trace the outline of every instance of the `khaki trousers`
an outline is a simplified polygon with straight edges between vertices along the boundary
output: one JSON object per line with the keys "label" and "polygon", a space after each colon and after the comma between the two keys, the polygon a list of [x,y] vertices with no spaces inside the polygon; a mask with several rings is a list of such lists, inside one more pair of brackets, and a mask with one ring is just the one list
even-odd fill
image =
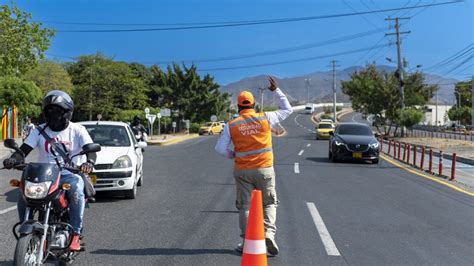
{"label": "khaki trousers", "polygon": [[252,189],[262,190],[263,209],[265,233],[265,237],[273,240],[276,232],[276,210],[278,203],[275,187],[275,174],[273,166],[267,168],[263,168],[248,170],[234,170],[234,176],[236,183],[236,206],[239,211],[239,224],[241,231],[241,237],[244,238],[245,234]]}

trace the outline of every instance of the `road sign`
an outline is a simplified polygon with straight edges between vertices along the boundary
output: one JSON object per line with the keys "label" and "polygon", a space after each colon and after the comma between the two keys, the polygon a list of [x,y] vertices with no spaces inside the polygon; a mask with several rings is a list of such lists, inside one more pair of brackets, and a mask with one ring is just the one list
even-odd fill
{"label": "road sign", "polygon": [[172,127],[175,128],[176,126],[176,122],[172,122]]}
{"label": "road sign", "polygon": [[151,123],[149,124],[153,124],[157,116],[156,115],[152,115],[148,114],[146,116],[147,120]]}
{"label": "road sign", "polygon": [[162,115],[161,113],[157,113],[156,117],[159,119],[161,119]]}
{"label": "road sign", "polygon": [[161,115],[164,117],[170,117],[171,115],[171,110],[167,108],[164,108],[160,110]]}
{"label": "road sign", "polygon": [[98,113],[97,118],[99,122],[102,118],[102,115],[100,114],[99,115]]}
{"label": "road sign", "polygon": [[150,113],[150,109],[149,108],[145,108],[145,114],[149,115],[148,114]]}
{"label": "road sign", "polygon": [[210,118],[212,122],[216,122],[217,120],[217,116],[216,115],[212,115],[211,118]]}

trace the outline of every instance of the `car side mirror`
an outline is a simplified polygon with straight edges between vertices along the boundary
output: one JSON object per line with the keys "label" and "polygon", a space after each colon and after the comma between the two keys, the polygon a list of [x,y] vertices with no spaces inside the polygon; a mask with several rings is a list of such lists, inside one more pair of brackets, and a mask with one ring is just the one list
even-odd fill
{"label": "car side mirror", "polygon": [[82,147],[82,150],[80,154],[83,155],[89,153],[97,152],[101,151],[101,146],[99,144],[95,143],[89,143],[91,144],[87,144]]}
{"label": "car side mirror", "polygon": [[378,132],[374,134],[376,138],[380,138],[380,136],[381,136]]}
{"label": "car side mirror", "polygon": [[147,143],[143,141],[138,142],[135,146],[136,148],[140,148],[143,149],[147,147]]}

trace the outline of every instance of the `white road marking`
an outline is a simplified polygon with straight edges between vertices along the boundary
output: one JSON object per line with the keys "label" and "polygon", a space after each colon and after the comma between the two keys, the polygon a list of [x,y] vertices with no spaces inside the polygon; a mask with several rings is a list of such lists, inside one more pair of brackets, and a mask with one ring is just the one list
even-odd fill
{"label": "white road marking", "polygon": [[304,152],[304,150],[301,150],[298,154],[298,156],[301,156]]}
{"label": "white road marking", "polygon": [[294,172],[297,174],[301,173],[300,172],[299,167],[299,163],[295,163],[294,166]]}
{"label": "white road marking", "polygon": [[310,147],[311,145],[312,144],[307,144],[307,147]]}
{"label": "white road marking", "polygon": [[3,214],[4,214],[17,209],[17,206],[12,206],[12,207],[2,210],[0,210],[0,215]]}
{"label": "white road marking", "polygon": [[340,256],[340,254],[334,242],[325,225],[323,220],[318,211],[315,204],[312,202],[306,202],[308,208],[311,214],[314,223],[317,229],[324,246],[328,255],[331,256]]}

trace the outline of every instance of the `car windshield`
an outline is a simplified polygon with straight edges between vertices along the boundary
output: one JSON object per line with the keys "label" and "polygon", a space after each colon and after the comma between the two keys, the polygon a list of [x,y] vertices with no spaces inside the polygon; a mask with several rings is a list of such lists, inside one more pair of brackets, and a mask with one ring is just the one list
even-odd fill
{"label": "car windshield", "polygon": [[130,146],[130,140],[125,127],[124,126],[106,125],[85,125],[85,126],[91,137],[94,143],[98,143],[102,146],[123,147]]}
{"label": "car windshield", "polygon": [[372,132],[370,128],[366,126],[362,125],[340,125],[338,131],[336,132],[340,135],[358,135],[371,136],[372,134]]}
{"label": "car windshield", "polygon": [[209,122],[204,125],[207,127],[211,127],[213,123],[211,122]]}
{"label": "car windshield", "polygon": [[304,108],[307,110],[311,110],[313,108],[309,107]]}
{"label": "car windshield", "polygon": [[330,124],[323,123],[319,124],[318,128],[325,129],[333,128],[332,127],[332,125]]}

